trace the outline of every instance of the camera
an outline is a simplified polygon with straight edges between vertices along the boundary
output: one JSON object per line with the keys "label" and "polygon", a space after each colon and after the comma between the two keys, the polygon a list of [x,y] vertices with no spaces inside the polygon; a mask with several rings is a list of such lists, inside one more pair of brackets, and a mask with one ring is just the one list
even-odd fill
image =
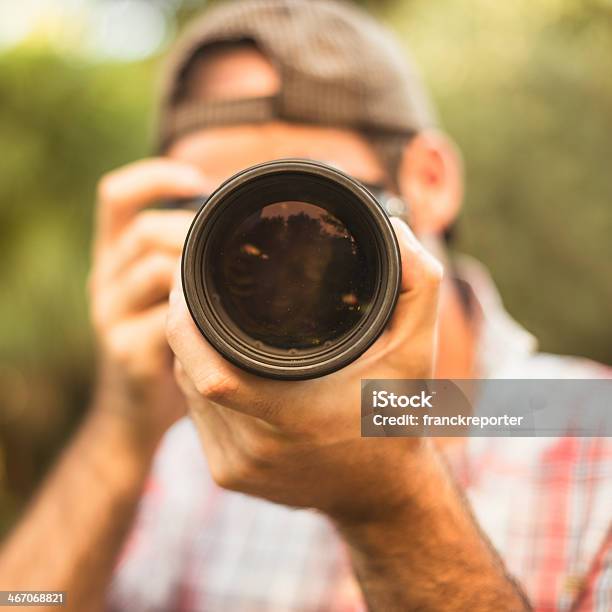
{"label": "camera", "polygon": [[263,163],[243,170],[226,181],[208,197],[196,214],[186,239],[182,259],[182,283],[187,306],[197,327],[210,344],[230,362],[254,374],[275,379],[296,380],[320,377],[344,367],[356,359],[371,346],[385,329],[398,298],[401,271],[400,252],[388,214],[380,200],[360,182],[325,164],[308,160],[288,159]]}

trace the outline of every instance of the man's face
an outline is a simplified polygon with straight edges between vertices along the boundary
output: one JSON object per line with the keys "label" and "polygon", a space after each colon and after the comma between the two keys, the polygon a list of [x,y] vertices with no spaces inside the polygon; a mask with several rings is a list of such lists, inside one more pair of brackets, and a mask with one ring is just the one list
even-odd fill
{"label": "man's face", "polygon": [[[217,185],[238,171],[255,164],[275,159],[295,157],[312,159],[328,163],[364,182],[378,184],[385,182],[385,173],[375,154],[365,139],[357,133],[346,129],[274,121],[265,123],[226,126],[200,130],[179,139],[170,149],[168,156],[195,165],[207,175],[213,185]],[[274,95],[281,85],[278,74],[270,62],[254,48],[238,47],[231,50],[212,54],[195,67],[188,94],[193,98],[205,100],[223,100]]]}

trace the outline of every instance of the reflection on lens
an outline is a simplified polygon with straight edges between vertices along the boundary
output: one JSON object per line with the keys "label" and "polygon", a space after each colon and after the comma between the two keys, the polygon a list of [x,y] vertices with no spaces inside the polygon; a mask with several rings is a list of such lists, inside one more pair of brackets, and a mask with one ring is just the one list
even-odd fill
{"label": "reflection on lens", "polygon": [[353,328],[359,320],[367,314],[374,294],[373,279],[369,263],[353,234],[343,222],[321,207],[305,202],[287,201],[267,205],[232,225],[215,250],[212,274],[222,307],[235,325],[252,340],[281,350],[314,348],[331,343]]}

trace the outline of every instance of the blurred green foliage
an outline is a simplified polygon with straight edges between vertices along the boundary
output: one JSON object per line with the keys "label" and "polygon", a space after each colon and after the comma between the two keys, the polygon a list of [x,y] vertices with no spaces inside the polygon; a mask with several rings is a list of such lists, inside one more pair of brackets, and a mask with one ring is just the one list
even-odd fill
{"label": "blurred green foliage", "polygon": [[460,248],[481,258],[491,269],[510,312],[539,338],[542,351],[583,355],[608,363],[612,361],[610,318],[612,302],[612,182],[610,172],[612,150],[612,5],[604,0],[550,0],[536,3],[520,0],[509,3],[493,3],[485,0],[434,2],[421,1],[398,3],[387,19],[410,43],[440,109],[444,125],[457,141],[465,157],[467,179],[466,208],[459,227]]}
{"label": "blurred green foliage", "polygon": [[[459,225],[459,249],[474,254],[490,266],[509,310],[540,338],[542,350],[583,355],[609,363],[612,359],[610,339],[612,199],[612,5],[604,0],[560,0],[503,2],[450,0],[389,1],[382,3],[366,2],[408,42],[440,108],[444,126],[454,136],[464,154],[467,176],[466,208]],[[92,376],[94,351],[87,322],[86,284],[96,180],[107,170],[148,154],[156,61],[132,64],[94,64],[42,49],[28,48],[0,55],[0,534],[10,525],[86,406]]]}
{"label": "blurred green foliage", "polygon": [[0,60],[0,254],[1,261],[0,340],[0,533],[31,491],[87,403],[92,371],[93,353],[87,317],[86,286],[96,181],[103,172],[147,154],[152,72],[151,65],[94,65],[41,50],[25,50],[2,56]]}

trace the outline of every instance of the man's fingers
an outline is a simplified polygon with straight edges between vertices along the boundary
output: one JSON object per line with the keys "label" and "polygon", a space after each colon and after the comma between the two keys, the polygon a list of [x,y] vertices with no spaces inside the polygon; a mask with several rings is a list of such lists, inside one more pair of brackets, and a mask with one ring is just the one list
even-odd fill
{"label": "man's fingers", "polygon": [[113,239],[141,208],[163,198],[188,197],[212,192],[214,185],[194,167],[177,161],[164,158],[154,158],[136,162],[107,174],[99,183],[98,192],[98,240],[102,242]]}
{"label": "man's fingers", "polygon": [[167,317],[168,303],[164,302],[156,305],[141,313],[133,319],[126,319],[123,323],[112,328],[111,332],[106,336],[105,341],[117,362],[130,370],[132,375],[144,378],[158,376],[160,367],[167,365],[169,371],[171,366],[171,352],[167,344],[165,334],[165,322]]}
{"label": "man's fingers", "polygon": [[214,402],[220,399],[215,392],[225,395],[224,390],[229,392],[232,378],[231,365],[208,344],[195,325],[188,310],[179,284],[174,287],[170,295],[170,306],[166,329],[168,342],[186,374],[190,378],[200,395],[204,395],[210,400]]}
{"label": "man's fingers", "polygon": [[273,425],[280,423],[292,410],[284,410],[288,406],[297,405],[305,392],[305,385],[311,386],[318,384],[314,381],[300,381],[288,382],[265,379],[243,371],[222,357],[207,341],[198,330],[188,310],[181,288],[179,279],[170,296],[170,305],[166,327],[167,340],[181,366],[183,373],[190,381],[199,396],[222,407],[252,417],[260,418]]}
{"label": "man's fingers", "polygon": [[193,213],[184,211],[146,211],[138,214],[130,223],[118,239],[116,245],[106,249],[101,258],[98,273],[104,279],[112,280],[137,260],[153,252],[160,252],[178,257],[182,251],[186,235],[193,218]]}
{"label": "man's fingers", "polygon": [[177,257],[162,253],[155,253],[137,262],[110,284],[94,305],[95,310],[94,317],[101,322],[108,322],[115,321],[123,317],[130,317],[160,302],[166,301],[171,288]]}
{"label": "man's fingers", "polygon": [[[240,403],[241,398],[249,397],[247,386],[253,375],[243,372],[222,357],[207,341],[198,330],[188,310],[181,288],[179,275],[174,288],[170,295],[170,305],[166,329],[168,342],[185,373],[192,382],[199,395],[210,401],[231,408],[236,407],[240,411],[257,416],[262,416],[258,413],[255,398],[251,404],[245,405]],[[264,381],[258,379],[259,385],[265,386]]]}
{"label": "man's fingers", "polygon": [[401,293],[411,292],[430,289],[432,285],[436,286],[442,278],[443,268],[441,263],[430,253],[425,249],[405,222],[397,218],[392,218],[391,222],[394,228],[400,249],[402,265]]}
{"label": "man's fingers", "polygon": [[398,353],[408,352],[412,349],[409,344],[404,342],[406,337],[413,337],[417,330],[432,330],[437,316],[439,289],[443,274],[442,264],[430,253],[424,248],[404,222],[398,219],[391,219],[398,239],[402,261],[402,278],[399,298],[389,326],[389,332],[392,336],[393,341],[398,343]]}

